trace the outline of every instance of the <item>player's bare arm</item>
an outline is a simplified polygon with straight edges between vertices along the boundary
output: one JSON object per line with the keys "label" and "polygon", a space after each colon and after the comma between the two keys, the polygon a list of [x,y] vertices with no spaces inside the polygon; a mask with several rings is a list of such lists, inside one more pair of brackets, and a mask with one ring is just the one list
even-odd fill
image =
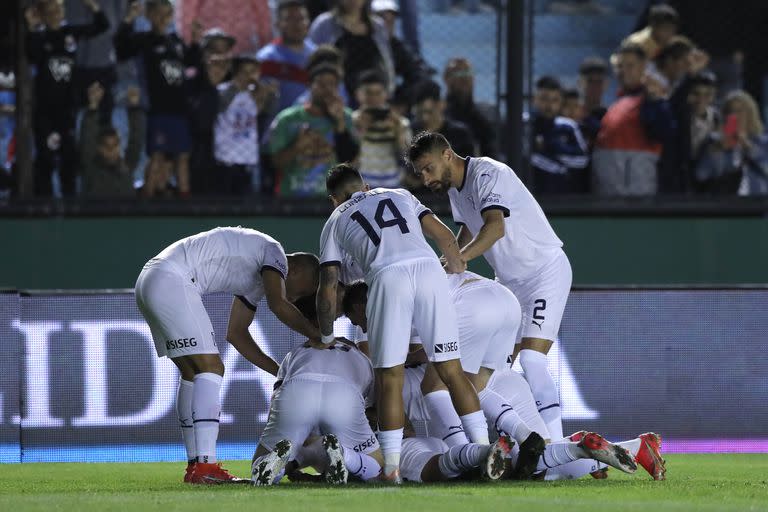
{"label": "player's bare arm", "polygon": [[288,301],[286,293],[285,282],[282,275],[277,272],[269,270],[265,270],[262,274],[266,299],[269,308],[281,322],[290,328],[310,339],[319,339],[320,335],[319,330],[309,322],[293,304]]}
{"label": "player's bare arm", "polygon": [[468,245],[472,240],[474,236],[470,230],[468,229],[466,225],[463,224],[459,226],[459,230],[457,236],[457,241],[460,249],[462,249]]}
{"label": "player's bare arm", "polygon": [[[497,209],[490,209],[482,212],[483,225],[475,237],[461,249],[461,258],[466,262],[483,255],[488,250],[499,240],[505,235],[505,228],[504,215],[502,211]],[[460,230],[459,237],[463,236]]]}
{"label": "player's bare arm", "polygon": [[316,301],[316,305],[318,317],[318,321],[323,344],[327,344],[333,341],[333,324],[336,318],[337,288],[339,280],[339,265],[323,265],[320,271],[320,281]]}
{"label": "player's bare arm", "polygon": [[243,357],[256,366],[271,374],[276,376],[278,371],[278,364],[266,354],[262,351],[249,332],[249,327],[252,322],[255,315],[255,310],[251,309],[240,299],[236,297],[233,301],[230,312],[226,338],[229,342]]}
{"label": "player's bare arm", "polygon": [[421,222],[424,234],[435,241],[440,249],[446,260],[445,266],[447,273],[459,273],[466,270],[466,262],[462,260],[457,241],[452,231],[433,214],[422,216]]}

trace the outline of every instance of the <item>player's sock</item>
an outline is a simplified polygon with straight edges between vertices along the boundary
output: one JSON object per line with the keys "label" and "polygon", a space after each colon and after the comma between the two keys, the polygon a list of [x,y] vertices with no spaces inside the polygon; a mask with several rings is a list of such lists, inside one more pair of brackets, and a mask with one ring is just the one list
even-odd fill
{"label": "player's sock", "polygon": [[441,473],[448,478],[454,478],[459,476],[465,472],[479,466],[482,460],[487,457],[490,449],[490,445],[482,445],[474,443],[470,443],[462,446],[453,446],[446,452],[441,455],[438,461],[438,465]]}
{"label": "player's sock", "polygon": [[384,474],[389,475],[394,471],[399,469],[400,456],[403,436],[403,428],[393,430],[379,431],[378,438],[384,457],[385,463]]}
{"label": "player's sock", "polygon": [[197,455],[195,441],[195,436],[193,423],[192,406],[194,383],[180,378],[177,394],[176,408],[187,456],[187,460],[191,463],[196,462]]}
{"label": "player's sock", "polygon": [[545,448],[544,452],[540,458],[537,467],[537,471],[542,471],[550,469],[581,459],[589,458],[589,454],[576,443],[567,441],[548,444]]}
{"label": "player's sock", "polygon": [[192,402],[193,421],[197,454],[197,462],[202,463],[216,463],[216,445],[219,429],[219,419],[221,408],[220,390],[223,378],[219,374],[205,372],[195,375],[194,382],[194,392]]}
{"label": "player's sock", "polygon": [[567,480],[580,478],[607,466],[592,459],[580,459],[575,461],[564,464],[551,469],[548,469],[545,478],[546,481],[559,480]]}
{"label": "player's sock", "polygon": [[489,445],[489,440],[488,427],[485,416],[482,410],[481,410],[460,417],[461,422],[471,442],[484,445]]}
{"label": "player's sock", "polygon": [[455,410],[449,393],[446,389],[425,394],[423,398],[428,412],[430,416],[430,420],[428,424],[430,437],[440,438],[450,446],[460,446],[469,443],[468,439],[461,420]]}
{"label": "player's sock", "polygon": [[322,438],[319,437],[310,444],[300,447],[295,456],[294,459],[300,468],[309,467],[313,467],[320,473],[324,473],[327,469],[328,458],[324,446],[323,448]]}
{"label": "player's sock", "polygon": [[537,404],[538,409],[541,416],[547,426],[552,440],[563,438],[561,411],[559,400],[559,392],[548,369],[547,355],[533,350],[525,349],[520,352],[520,363],[525,373],[525,377],[530,387]]}
{"label": "player's sock", "polygon": [[614,443],[628,450],[633,457],[636,457],[641,447],[642,441],[639,437],[631,440],[622,442]]}
{"label": "player's sock", "polygon": [[477,394],[490,429],[491,428],[500,433],[505,433],[512,437],[519,444],[526,440],[532,432],[527,425],[507,401],[499,394],[487,387]]}
{"label": "player's sock", "polygon": [[377,460],[369,455],[362,453],[356,452],[350,449],[344,449],[343,452],[345,464],[349,474],[366,481],[376,478],[381,473],[381,467]]}

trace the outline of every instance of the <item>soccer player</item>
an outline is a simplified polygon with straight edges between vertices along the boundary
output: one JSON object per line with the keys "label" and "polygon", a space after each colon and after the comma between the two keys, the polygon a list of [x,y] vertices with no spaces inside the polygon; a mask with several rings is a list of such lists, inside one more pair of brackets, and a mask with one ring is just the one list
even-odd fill
{"label": "soccer player", "polygon": [[324,344],[332,342],[340,267],[345,255],[349,255],[361,269],[370,285],[368,308],[370,353],[376,376],[379,439],[385,459],[384,479],[400,483],[399,464],[404,422],[402,391],[404,366],[409,346],[411,326],[415,326],[420,336],[427,356],[448,388],[455,408],[471,441],[488,445],[487,425],[475,391],[461,369],[458,336],[453,309],[449,301],[446,276],[434,252],[424,238],[424,234],[435,240],[446,259],[446,270],[454,273],[464,271],[466,266],[459,260],[458,247],[451,231],[410,193],[401,189],[369,189],[356,169],[345,163],[330,168],[325,184],[335,209],[321,233],[321,272],[317,298],[318,321]]}
{"label": "soccer player", "polygon": [[547,368],[547,354],[556,339],[572,281],[571,266],[562,248],[562,243],[551,227],[539,205],[514,172],[504,164],[489,158],[463,158],[455,153],[445,138],[438,133],[422,132],[413,139],[409,151],[409,159],[426,186],[437,193],[448,193],[454,220],[460,227],[458,238],[462,262],[466,263],[483,255],[494,270],[498,281],[513,292],[522,307],[522,340],[516,347],[513,359],[519,352],[520,362],[542,415],[553,438],[562,438],[561,413],[558,390]]}
{"label": "soccer player", "polygon": [[135,293],[138,307],[149,325],[159,358],[168,356],[182,373],[177,396],[177,409],[188,460],[184,481],[192,483],[216,483],[236,480],[216,463],[216,441],[218,436],[221,405],[220,391],[224,369],[211,323],[202,301],[202,294],[227,291],[235,295],[231,308],[226,338],[248,361],[276,376],[279,366],[256,345],[248,330],[260,300],[265,296],[269,308],[285,325],[311,339],[320,339],[318,329],[305,319],[290,301],[312,293],[317,286],[318,262],[314,255],[299,253],[287,256],[279,242],[260,231],[238,227],[218,228],[185,238],[171,245],[146,263],[136,282]]}
{"label": "soccer player", "polygon": [[325,349],[319,350],[308,345],[298,347],[287,354],[278,371],[276,389],[271,401],[268,422],[259,442],[252,465],[252,480],[255,485],[270,485],[279,478],[287,462],[295,458],[303,443],[317,427],[325,436],[323,444],[329,459],[326,472],[326,481],[335,484],[347,483],[348,467],[363,480],[378,476],[383,460],[378,442],[367,420],[365,409],[373,403],[373,371],[369,359],[351,344],[335,341]]}

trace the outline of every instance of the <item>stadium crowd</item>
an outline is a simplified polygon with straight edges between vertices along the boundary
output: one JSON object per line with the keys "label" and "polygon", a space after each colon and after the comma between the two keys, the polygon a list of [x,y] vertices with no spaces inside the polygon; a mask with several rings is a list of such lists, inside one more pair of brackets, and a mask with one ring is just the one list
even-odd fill
{"label": "stadium crowd", "polygon": [[[475,101],[473,63],[461,56],[450,58],[441,73],[422,58],[413,0],[280,0],[272,9],[266,0],[251,0],[235,8],[228,2],[168,1],[38,0],[26,9],[26,53],[34,70],[33,119],[36,196],[51,196],[57,188],[64,197],[186,197],[246,195],[256,193],[288,198],[324,196],[324,172],[337,162],[355,162],[371,186],[419,188],[421,183],[407,169],[402,155],[413,134],[423,130],[442,132],[459,155],[506,156],[497,146],[496,107]],[[670,5],[651,2],[646,25],[625,38],[608,61],[586,55],[579,69],[578,88],[566,88],[557,76],[538,76],[526,123],[530,142],[527,153],[535,195],[576,194],[615,196],[670,194],[768,195],[768,142],[757,102],[713,55],[683,33],[681,15]],[[14,74],[9,59],[0,62],[1,165],[0,190],[12,188],[14,160]],[[113,126],[113,112],[119,109],[127,120],[127,138]],[[136,71],[118,76],[116,64],[134,62]],[[612,75],[619,85],[615,99],[605,103]],[[88,23],[67,24],[70,9]],[[467,1],[465,9],[471,13],[485,6]],[[396,21],[402,17],[403,40],[395,32]],[[438,12],[449,7],[438,2]]]}

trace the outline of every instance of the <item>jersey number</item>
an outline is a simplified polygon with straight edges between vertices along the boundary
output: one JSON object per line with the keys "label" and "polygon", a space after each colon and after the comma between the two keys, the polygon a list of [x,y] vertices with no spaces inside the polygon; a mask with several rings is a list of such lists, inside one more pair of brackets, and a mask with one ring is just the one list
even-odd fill
{"label": "jersey number", "polygon": [[[387,227],[398,226],[402,234],[410,233],[407,222],[390,198],[380,200],[378,204],[374,217],[375,222],[382,230]],[[375,246],[379,246],[381,239],[367,219],[358,211],[352,214],[350,218],[359,223],[370,239]],[[392,216],[388,221],[384,219],[384,211],[388,209]]]}

